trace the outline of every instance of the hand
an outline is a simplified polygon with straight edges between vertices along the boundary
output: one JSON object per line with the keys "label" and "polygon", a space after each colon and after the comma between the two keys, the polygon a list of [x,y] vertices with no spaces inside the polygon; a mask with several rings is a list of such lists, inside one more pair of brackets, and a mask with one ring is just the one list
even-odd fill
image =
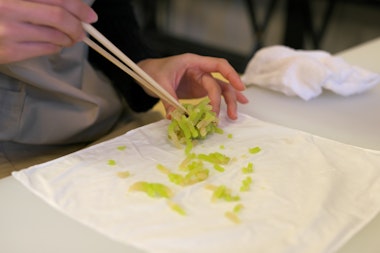
{"label": "hand", "polygon": [[82,39],[85,34],[82,27],[81,22],[94,23],[97,19],[97,15],[90,7],[81,0],[0,0],[0,64],[8,63],[22,60],[38,56],[50,54],[58,52],[64,47],[69,47]]}
{"label": "hand", "polygon": [[[227,116],[232,119],[237,119],[237,102],[244,104],[248,103],[248,99],[241,93],[245,87],[239,76],[233,68],[225,59],[201,56],[193,54],[183,54],[175,56],[157,59],[146,59],[137,64],[172,95],[177,99],[200,98],[205,96],[209,97],[214,111],[219,115],[220,109],[221,97],[223,97],[227,106]],[[214,78],[211,73],[219,72],[229,83]],[[174,109],[171,105],[163,102],[167,115]]]}

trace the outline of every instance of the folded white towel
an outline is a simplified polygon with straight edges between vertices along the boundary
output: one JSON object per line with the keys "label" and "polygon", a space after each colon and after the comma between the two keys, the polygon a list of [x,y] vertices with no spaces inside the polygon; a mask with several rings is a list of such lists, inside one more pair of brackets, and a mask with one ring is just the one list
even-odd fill
{"label": "folded white towel", "polygon": [[242,77],[242,81],[248,85],[252,84],[278,91],[290,96],[298,96],[305,100],[308,100],[317,96],[322,93],[323,88],[328,89],[340,95],[347,96],[367,90],[373,87],[380,82],[380,75],[369,71],[359,67],[350,65],[341,58],[320,50],[314,50],[310,51],[304,50],[297,50],[284,46],[271,46],[259,50],[249,62]]}

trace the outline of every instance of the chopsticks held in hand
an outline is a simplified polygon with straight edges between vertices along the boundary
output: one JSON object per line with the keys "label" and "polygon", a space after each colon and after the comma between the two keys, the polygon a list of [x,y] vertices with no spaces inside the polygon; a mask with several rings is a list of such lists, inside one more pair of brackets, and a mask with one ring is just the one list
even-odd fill
{"label": "chopsticks held in hand", "polygon": [[[151,77],[119,49],[95,28],[89,24],[83,23],[82,25],[87,33],[88,33],[106,48],[112,53],[110,53],[97,44],[89,38],[87,37],[82,41],[103,56],[129,75],[148,90],[155,94],[161,99],[165,101],[170,104],[176,108],[180,108],[184,113],[187,110],[172,96],[164,89]],[[114,55],[110,54],[113,53]]]}

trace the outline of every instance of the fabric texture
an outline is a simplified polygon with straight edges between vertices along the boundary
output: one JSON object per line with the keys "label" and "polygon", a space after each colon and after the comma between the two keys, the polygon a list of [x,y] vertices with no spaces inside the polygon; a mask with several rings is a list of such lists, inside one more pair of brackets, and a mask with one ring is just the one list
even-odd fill
{"label": "fabric texture", "polygon": [[289,96],[298,96],[305,100],[309,100],[318,96],[326,89],[343,96],[348,96],[366,91],[380,83],[380,75],[356,66],[350,65],[341,58],[332,55],[327,52],[320,50],[309,51],[307,50],[297,50],[284,46],[271,46],[262,49],[257,52],[249,62],[242,77],[243,82],[248,85],[255,85],[277,91]]}
{"label": "fabric texture", "polygon": [[[380,152],[351,146],[295,130],[268,123],[240,114],[238,121],[229,121],[223,111],[220,124],[225,133],[211,135],[205,140],[198,143],[191,152],[198,154],[207,154],[218,152],[230,158],[230,162],[223,165],[224,171],[214,169],[212,165],[204,161],[204,167],[209,169],[208,179],[189,186],[180,186],[170,181],[167,174],[158,169],[157,165],[161,164],[171,172],[181,175],[187,174],[180,166],[186,158],[184,150],[176,148],[167,138],[168,120],[163,120],[131,131],[119,137],[47,163],[34,166],[13,174],[15,178],[57,210],[112,239],[142,249],[148,253],[232,253],[250,253],[254,252],[277,253],[333,253],[374,217],[380,210]],[[185,212],[184,217],[172,209],[165,198],[150,198],[145,192],[131,191],[130,187],[138,182],[161,183],[169,188],[173,194],[171,201],[179,205]],[[227,187],[232,195],[241,197],[236,202],[215,198],[210,185]],[[244,207],[236,214],[241,223],[236,223],[225,216],[227,211],[232,212],[238,203]],[[252,183],[248,191],[239,190],[247,176],[251,177]],[[251,162],[253,171],[247,175],[244,169]],[[260,147],[260,152],[250,153],[250,149]]]}
{"label": "fabric texture", "polygon": [[[141,87],[128,76],[103,57],[91,50],[84,43],[80,42],[73,46],[62,50],[58,54],[38,57],[8,64],[0,64],[0,160],[1,176],[9,175],[11,171],[47,161],[78,150],[115,133],[119,125],[123,125],[124,132],[141,125],[132,121],[140,118],[134,116],[135,112],[146,112],[159,100],[146,94]],[[93,6],[99,17],[99,21],[94,25],[135,62],[155,55],[144,44],[141,38],[137,21],[130,1],[100,0],[85,0],[86,3]],[[151,116],[151,120],[157,119]]]}
{"label": "fabric texture", "polygon": [[[115,126],[122,115],[132,110],[140,112],[149,110],[158,100],[147,95],[140,86],[131,80],[128,75],[120,70],[101,56],[94,52],[89,53],[89,49],[84,43],[80,42],[69,48],[65,48],[57,54],[38,57],[8,64],[0,65],[0,141],[31,145],[56,145],[91,142],[106,134]],[[113,1],[97,0],[94,6],[100,18],[96,25],[100,30],[120,47],[135,61],[147,58],[153,55],[143,44],[139,34],[139,30],[130,1]],[[94,1],[87,0],[88,5]]]}
{"label": "fabric texture", "polygon": [[86,143],[81,143],[66,145],[34,145],[20,144],[12,142],[0,142],[0,179],[4,177],[10,176],[13,171],[17,171],[37,164],[44,163],[75,152],[81,149],[86,148],[104,141],[106,141],[124,134],[129,131],[138,127],[155,122],[162,119],[163,115],[159,112],[154,110],[147,111],[149,112],[128,114],[121,118],[116,125],[111,131],[94,142]]}

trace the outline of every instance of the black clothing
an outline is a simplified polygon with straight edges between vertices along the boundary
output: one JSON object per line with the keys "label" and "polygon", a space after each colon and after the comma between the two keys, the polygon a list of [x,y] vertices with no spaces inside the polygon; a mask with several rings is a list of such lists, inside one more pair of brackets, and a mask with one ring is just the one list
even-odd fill
{"label": "black clothing", "polygon": [[[122,51],[133,61],[136,63],[143,59],[155,57],[155,55],[144,43],[141,36],[137,20],[130,0],[96,0],[92,6],[98,15],[98,21],[93,26],[97,29]],[[119,90],[132,110],[139,112],[146,111],[150,109],[157,103],[158,99],[147,95],[141,87],[128,75],[112,63],[96,52],[92,48],[89,52],[89,61],[106,75],[112,82],[117,90]]]}

